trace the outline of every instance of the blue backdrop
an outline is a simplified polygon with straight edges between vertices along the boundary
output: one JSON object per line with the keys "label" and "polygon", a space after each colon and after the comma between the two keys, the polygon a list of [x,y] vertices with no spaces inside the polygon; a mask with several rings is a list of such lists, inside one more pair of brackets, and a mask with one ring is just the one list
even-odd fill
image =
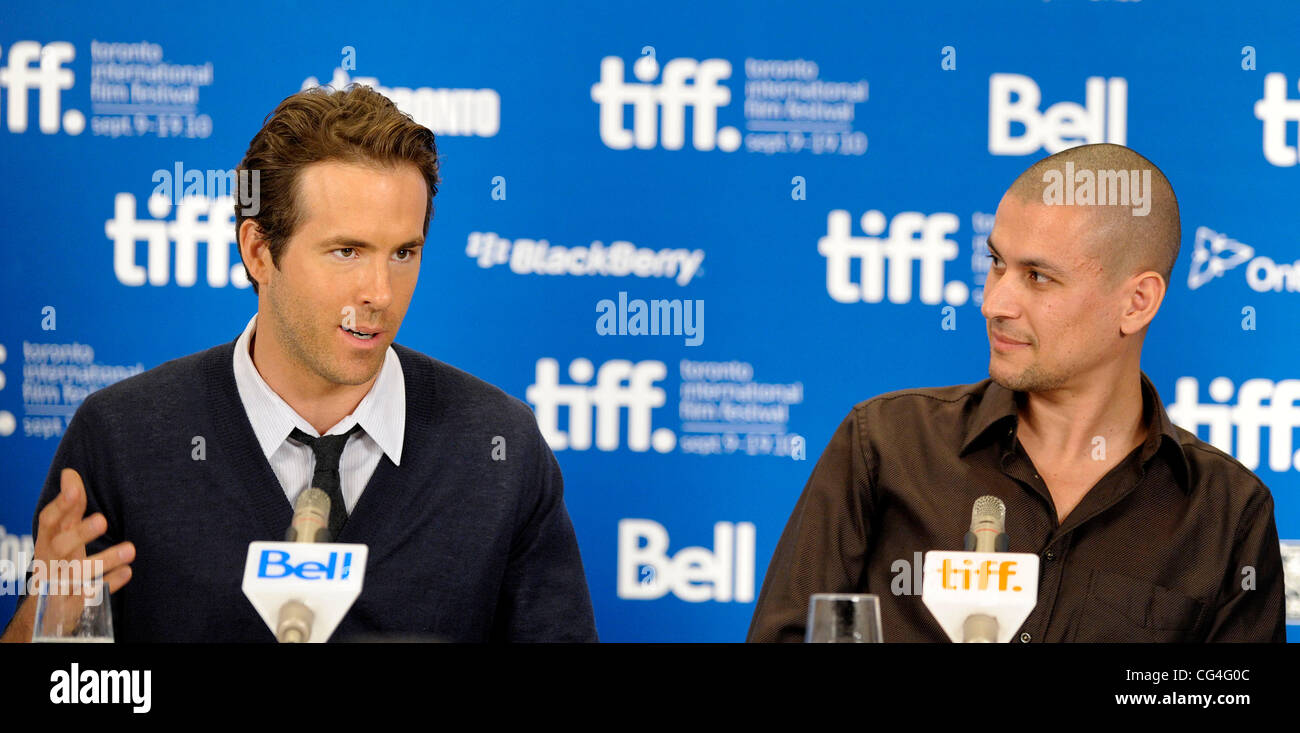
{"label": "blue backdrop", "polygon": [[[980,308],[986,236],[1001,192],[1033,161],[1072,144],[1109,141],[1129,144],[1165,170],[1182,204],[1183,245],[1167,296],[1147,339],[1143,364],[1176,421],[1237,457],[1272,489],[1281,538],[1300,538],[1297,315],[1300,311],[1300,251],[1294,235],[1300,59],[1294,36],[1300,9],[1289,3],[1079,2],[631,4],[618,7],[527,3],[292,3],[241,14],[232,6],[6,5],[0,12],[0,145],[5,264],[0,274],[0,569],[10,573],[30,540],[32,509],[64,427],[87,392],[174,358],[234,339],[257,307],[233,245],[231,203],[218,175],[235,167],[264,117],[284,96],[316,83],[369,82],[438,134],[443,177],[419,286],[397,340],[484,378],[532,404],[559,460],[603,639],[614,641],[741,641],[770,555],[815,460],[852,404],[891,389],[975,382],[987,377],[988,344]],[[910,240],[913,254],[849,258]],[[641,307],[656,314],[654,334],[633,335]],[[13,611],[13,595],[0,597],[0,619]]]}

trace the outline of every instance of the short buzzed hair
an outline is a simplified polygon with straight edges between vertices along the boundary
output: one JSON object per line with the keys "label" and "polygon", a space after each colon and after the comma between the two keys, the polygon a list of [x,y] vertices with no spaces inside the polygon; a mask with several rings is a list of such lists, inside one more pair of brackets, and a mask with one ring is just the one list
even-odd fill
{"label": "short buzzed hair", "polygon": [[[1110,284],[1115,285],[1122,279],[1142,272],[1153,271],[1160,273],[1168,286],[1180,248],[1181,230],[1177,199],[1167,178],[1152,162],[1128,147],[1107,143],[1073,147],[1054,154],[1037,162],[1019,176],[1007,192],[1024,201],[1045,202],[1044,193],[1049,184],[1043,180],[1048,171],[1057,171],[1063,181],[1067,163],[1072,163],[1074,171],[1089,170],[1094,173],[1120,171],[1151,171],[1149,191],[1144,192],[1150,199],[1150,210],[1144,215],[1135,214],[1131,205],[1091,205],[1087,208],[1093,211],[1100,236],[1098,256]],[[1066,180],[1064,185],[1073,186],[1075,182]]]}

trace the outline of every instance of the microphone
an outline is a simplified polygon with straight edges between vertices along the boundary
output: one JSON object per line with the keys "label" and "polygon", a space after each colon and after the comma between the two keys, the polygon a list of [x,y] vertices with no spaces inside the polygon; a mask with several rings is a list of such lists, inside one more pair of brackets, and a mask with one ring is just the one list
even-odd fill
{"label": "microphone", "polygon": [[[1005,532],[1005,504],[995,496],[987,495],[978,498],[973,504],[970,530],[965,535],[964,550],[974,552],[1006,552],[1009,542],[1008,537]],[[968,616],[963,623],[963,643],[995,643],[998,636],[998,626],[996,618],[987,614],[977,613]]]}
{"label": "microphone", "polygon": [[1005,504],[995,496],[986,495],[977,499],[973,504],[970,530],[965,534],[964,550],[978,552],[1007,552],[1009,542],[1005,530]]}
{"label": "microphone", "polygon": [[331,506],[329,495],[319,488],[310,487],[301,493],[295,504],[295,511],[291,524],[286,533],[285,542],[329,542],[328,523]]}
{"label": "microphone", "polygon": [[[299,495],[295,505],[295,512],[284,541],[306,543],[329,542],[328,523],[331,502],[327,493],[317,487],[309,487]],[[276,635],[280,643],[303,643],[310,639],[314,613],[299,599],[291,599],[283,604],[279,610]]]}
{"label": "microphone", "polygon": [[951,640],[964,643],[1009,642],[1012,635],[1024,622],[1036,604],[1039,558],[1035,553],[1008,553],[1009,541],[1005,529],[1005,504],[995,496],[988,495],[977,498],[972,507],[970,528],[964,539],[964,551],[929,550],[925,555],[922,601]]}
{"label": "microphone", "polygon": [[295,501],[293,518],[282,542],[254,541],[249,546],[242,587],[245,595],[280,643],[319,643],[329,639],[361,591],[368,553],[367,545],[332,543],[327,526],[331,503],[327,494],[319,488],[309,486]]}

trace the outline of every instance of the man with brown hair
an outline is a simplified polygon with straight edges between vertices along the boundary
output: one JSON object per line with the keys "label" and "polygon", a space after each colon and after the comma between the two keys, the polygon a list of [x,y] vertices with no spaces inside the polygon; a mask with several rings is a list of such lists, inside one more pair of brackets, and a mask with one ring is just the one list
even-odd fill
{"label": "man with brown hair", "polygon": [[859,403],[841,424],[812,472],[770,562],[749,633],[750,641],[802,641],[812,593],[865,592],[880,596],[884,641],[945,641],[948,637],[922,604],[913,565],[926,550],[961,550],[976,497],[993,494],[1004,502],[1010,551],[1036,553],[1041,558],[1037,605],[1014,637],[1016,641],[1285,641],[1280,549],[1269,489],[1237,460],[1172,424],[1152,383],[1140,368],[1141,346],[1166,292],[1181,239],[1177,201],[1168,180],[1150,161],[1123,145],[1101,144],[1071,148],[1041,160],[1020,176],[999,203],[989,241],[991,264],[982,304],[990,345],[989,378],[976,384],[897,391]]}
{"label": "man with brown hair", "polygon": [[[283,538],[298,495],[312,485],[330,495],[330,537],[369,546],[364,587],[332,639],[393,635],[452,641],[595,641],[594,620],[578,547],[563,501],[561,473],[527,406],[486,382],[394,342],[415,288],[439,173],[435,137],[376,91],[359,85],[345,91],[309,90],[284,99],[253,139],[239,170],[258,172],[260,210],[249,215],[237,208],[237,242],[258,299],[258,310],[236,341],[170,362],[92,394],[78,409],[55,455],[34,522],[36,568],[58,560],[98,560],[112,594],[113,624],[118,641],[271,641],[273,637],[240,589],[248,543]],[[33,602],[30,598],[18,610],[4,640],[31,639]]]}

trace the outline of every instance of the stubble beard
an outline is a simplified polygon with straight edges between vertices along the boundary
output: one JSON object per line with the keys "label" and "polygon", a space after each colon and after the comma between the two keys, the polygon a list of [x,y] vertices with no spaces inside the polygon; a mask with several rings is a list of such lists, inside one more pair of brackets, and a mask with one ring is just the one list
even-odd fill
{"label": "stubble beard", "polygon": [[990,365],[990,377],[1001,386],[1009,390],[1019,392],[1038,392],[1056,389],[1064,385],[1066,380],[1062,374],[1049,372],[1036,363],[1032,363],[1028,366],[1018,369],[1010,369],[1004,364],[1000,368]]}
{"label": "stubble beard", "polygon": [[326,334],[323,329],[318,333],[313,331],[315,323],[311,317],[312,307],[304,306],[291,297],[287,298],[281,288],[271,286],[268,293],[272,308],[271,314],[283,339],[283,348],[291,359],[330,383],[353,386],[364,384],[372,379],[378,370],[384,350],[374,349],[376,356],[368,356],[364,363],[351,369],[346,368],[349,364],[339,358],[333,334]]}

